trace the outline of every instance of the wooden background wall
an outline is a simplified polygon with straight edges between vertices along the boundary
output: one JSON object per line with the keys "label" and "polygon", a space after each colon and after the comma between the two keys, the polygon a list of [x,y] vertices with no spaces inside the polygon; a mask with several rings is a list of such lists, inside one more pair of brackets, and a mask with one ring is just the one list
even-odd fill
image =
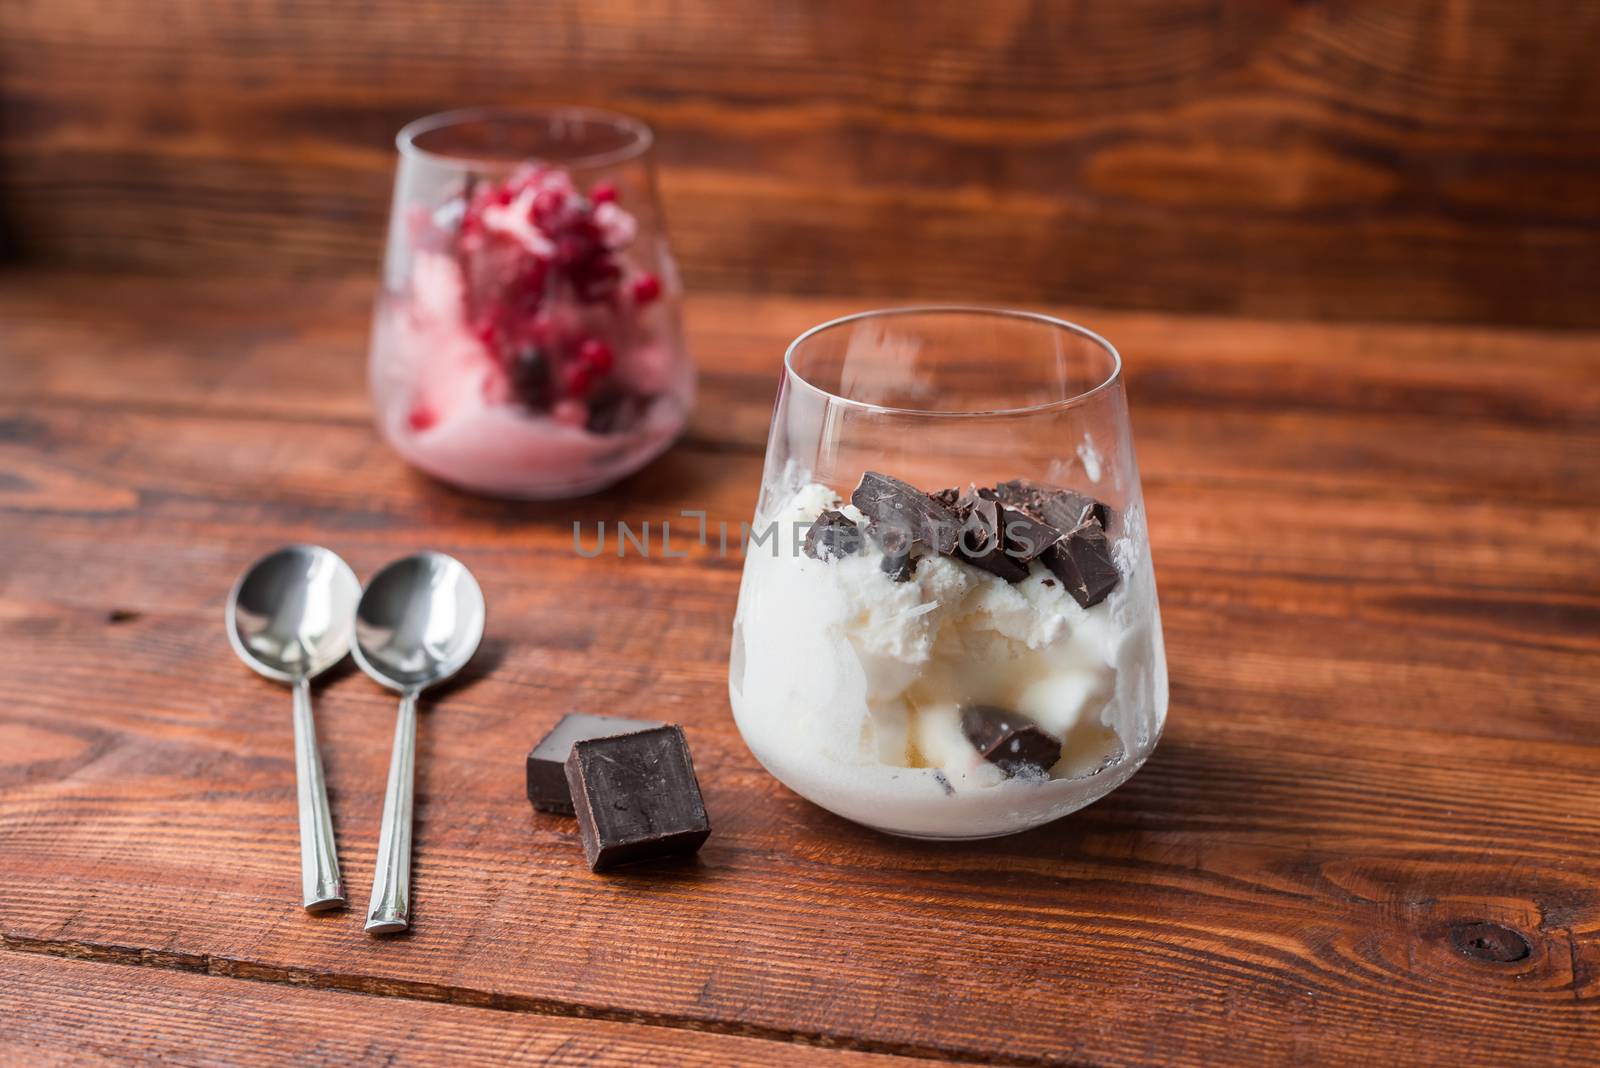
{"label": "wooden background wall", "polygon": [[565,101],[608,105],[638,113],[660,128],[664,191],[676,245],[691,284],[704,288],[1126,306],[1280,315],[1600,325],[1600,4],[1590,0],[646,0],[3,0],[0,4],[0,203],[17,257],[99,267],[275,275],[374,269],[388,192],[393,130],[417,114],[467,103]]}

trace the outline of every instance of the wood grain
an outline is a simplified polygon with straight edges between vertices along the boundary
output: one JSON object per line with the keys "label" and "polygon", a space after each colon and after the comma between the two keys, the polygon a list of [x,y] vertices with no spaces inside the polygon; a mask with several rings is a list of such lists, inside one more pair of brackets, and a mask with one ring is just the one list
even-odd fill
{"label": "wood grain", "polygon": [[628,1024],[334,993],[286,985],[240,982],[209,975],[12,953],[0,973],[0,1063],[46,1068],[160,1064],[198,1066],[222,1063],[238,1066],[480,1063],[608,1068],[653,1064],[696,1066],[838,1065],[846,1068],[916,1064],[905,1059]]}
{"label": "wood grain", "polygon": [[[593,1042],[592,1023],[730,1041],[1016,1064],[1585,1064],[1600,1037],[1600,732],[1592,715],[1600,696],[1600,439],[1592,333],[1310,325],[1083,312],[1126,351],[1174,685],[1170,730],[1150,764],[1113,796],[1057,826],[994,843],[933,848],[867,834],[794,798],[761,772],[735,733],[726,706],[726,652],[739,564],[693,546],[686,560],[574,558],[571,523],[672,519],[685,506],[737,524],[752,506],[777,359],[789,335],[846,307],[828,300],[704,298],[688,309],[707,389],[688,442],[615,491],[581,502],[520,506],[466,498],[405,470],[368,428],[361,384],[368,279],[324,285],[28,276],[0,280],[0,646],[12,652],[0,697],[0,961],[77,955],[261,991],[451,1011],[530,1015]],[[374,943],[349,914],[310,918],[297,909],[293,777],[285,695],[238,666],[220,636],[221,597],[239,566],[278,542],[307,538],[333,545],[363,574],[419,544],[458,554],[484,582],[494,620],[481,661],[424,713],[420,741],[413,934]],[[686,725],[716,832],[693,865],[600,878],[587,871],[570,821],[531,813],[521,793],[521,752],[569,709],[666,718]],[[318,711],[342,861],[359,900],[371,874],[392,710],[388,696],[348,669],[318,691]],[[466,1023],[437,1025],[485,1052],[501,1048]]]}
{"label": "wood grain", "polygon": [[394,131],[407,119],[455,105],[572,101],[632,110],[659,127],[663,188],[677,248],[693,288],[1091,304],[1268,315],[1600,325],[1591,290],[1600,265],[1600,74],[1588,47],[1600,31],[1600,7],[1512,0],[1354,0],[1333,4],[1261,0],[1128,0],[1113,4],[932,0],[906,8],[830,0],[798,5],[405,0],[360,4],[11,0],[0,13],[0,199],[22,255],[71,264],[267,276],[373,267],[387,207]]}

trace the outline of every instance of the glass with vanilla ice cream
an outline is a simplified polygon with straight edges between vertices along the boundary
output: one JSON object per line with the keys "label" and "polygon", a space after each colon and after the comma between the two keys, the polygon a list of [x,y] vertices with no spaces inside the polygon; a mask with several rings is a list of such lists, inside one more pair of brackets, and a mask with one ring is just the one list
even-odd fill
{"label": "glass with vanilla ice cream", "polygon": [[933,839],[971,839],[1014,833],[1057,819],[1108,794],[1138,770],[1154,748],[1166,718],[1168,687],[1154,575],[1118,353],[1105,339],[1075,324],[1038,314],[970,308],[907,308],[856,315],[817,326],[790,345],[771,428],[761,491],[751,527],[730,655],[730,698],[737,726],[758,761],[791,790],[833,813],[884,832]]}

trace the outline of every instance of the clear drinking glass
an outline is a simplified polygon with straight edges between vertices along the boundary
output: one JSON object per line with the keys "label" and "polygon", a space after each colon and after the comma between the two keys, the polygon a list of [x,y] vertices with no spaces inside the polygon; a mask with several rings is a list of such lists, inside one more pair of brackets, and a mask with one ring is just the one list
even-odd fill
{"label": "clear drinking glass", "polygon": [[1164,724],[1169,694],[1155,584],[1118,353],[1090,330],[1045,315],[969,308],[911,308],[860,314],[818,326],[794,341],[787,353],[743,575],[730,658],[730,698],[737,725],[756,758],[787,787],[833,813],[885,832],[928,838],[979,838],[1007,834],[1048,822],[1095,801],[1128,779],[1151,754]]}
{"label": "clear drinking glass", "polygon": [[682,340],[679,278],[665,239],[655,186],[650,129],[636,119],[592,109],[563,107],[532,111],[470,110],[430,116],[407,125],[397,137],[400,158],[368,370],[378,425],[384,437],[406,460],[436,477],[469,490],[507,497],[554,498],[594,492],[635,471],[669,447],[685,425],[694,394],[694,373]]}

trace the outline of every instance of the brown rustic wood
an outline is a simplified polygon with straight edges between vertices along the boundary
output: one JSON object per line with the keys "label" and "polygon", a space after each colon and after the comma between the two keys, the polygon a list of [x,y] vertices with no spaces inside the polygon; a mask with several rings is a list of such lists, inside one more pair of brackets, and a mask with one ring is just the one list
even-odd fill
{"label": "brown rustic wood", "polygon": [[[358,991],[426,1036],[479,1026],[411,1014],[463,1006],[650,1026],[715,1057],[698,1034],[939,1058],[1029,1064],[1586,1063],[1600,1044],[1600,556],[1600,335],[1488,329],[1309,325],[1082,311],[1125,350],[1173,680],[1170,730],[1148,767],[1110,798],[1055,826],[995,843],[934,847],[867,834],[796,799],[763,774],[736,736],[726,704],[726,654],[739,565],[692,546],[689,560],[575,558],[572,522],[671,520],[686,506],[737,525],[752,507],[777,364],[788,336],[857,302],[704,297],[688,309],[704,397],[687,442],[618,489],[588,501],[519,506],[467,498],[407,471],[369,429],[362,377],[369,278],[323,284],[0,276],[0,648],[0,962],[36,967],[41,954],[147,965],[162,996],[193,1018],[192,994],[167,973],[206,970],[223,999],[272,997],[283,983],[332,1000]],[[375,943],[350,914],[308,918],[296,905],[297,851],[286,695],[238,666],[220,635],[221,598],[238,568],[264,549],[299,538],[333,545],[363,574],[418,545],[457,553],[482,579],[493,621],[480,662],[424,712],[418,770],[414,932]],[[522,793],[522,752],[572,708],[683,723],[716,831],[695,862],[656,872],[589,874],[570,821],[531,813]],[[318,709],[342,861],[358,907],[370,882],[392,712],[391,698],[348,669],[320,689]]]}
{"label": "brown rustic wood", "polygon": [[263,1066],[491,1064],[579,1065],[608,1068],[661,1064],[723,1068],[727,1066],[816,1065],[868,1068],[919,1063],[899,1058],[609,1021],[360,996],[284,985],[240,982],[211,975],[15,953],[0,972],[0,1062],[39,1068],[85,1068],[131,1064]]}
{"label": "brown rustic wood", "polygon": [[408,118],[455,105],[565,101],[610,105],[638,113],[659,127],[663,188],[677,248],[695,287],[1093,304],[1270,315],[1600,325],[1600,65],[1593,61],[1600,6],[1500,0],[1345,0],[1120,0],[1116,3],[926,0],[911,6],[832,0],[802,4],[623,3],[409,0],[359,4],[11,0],[0,11],[0,203],[23,255],[67,263],[261,275],[373,268],[388,202],[393,132]]}

